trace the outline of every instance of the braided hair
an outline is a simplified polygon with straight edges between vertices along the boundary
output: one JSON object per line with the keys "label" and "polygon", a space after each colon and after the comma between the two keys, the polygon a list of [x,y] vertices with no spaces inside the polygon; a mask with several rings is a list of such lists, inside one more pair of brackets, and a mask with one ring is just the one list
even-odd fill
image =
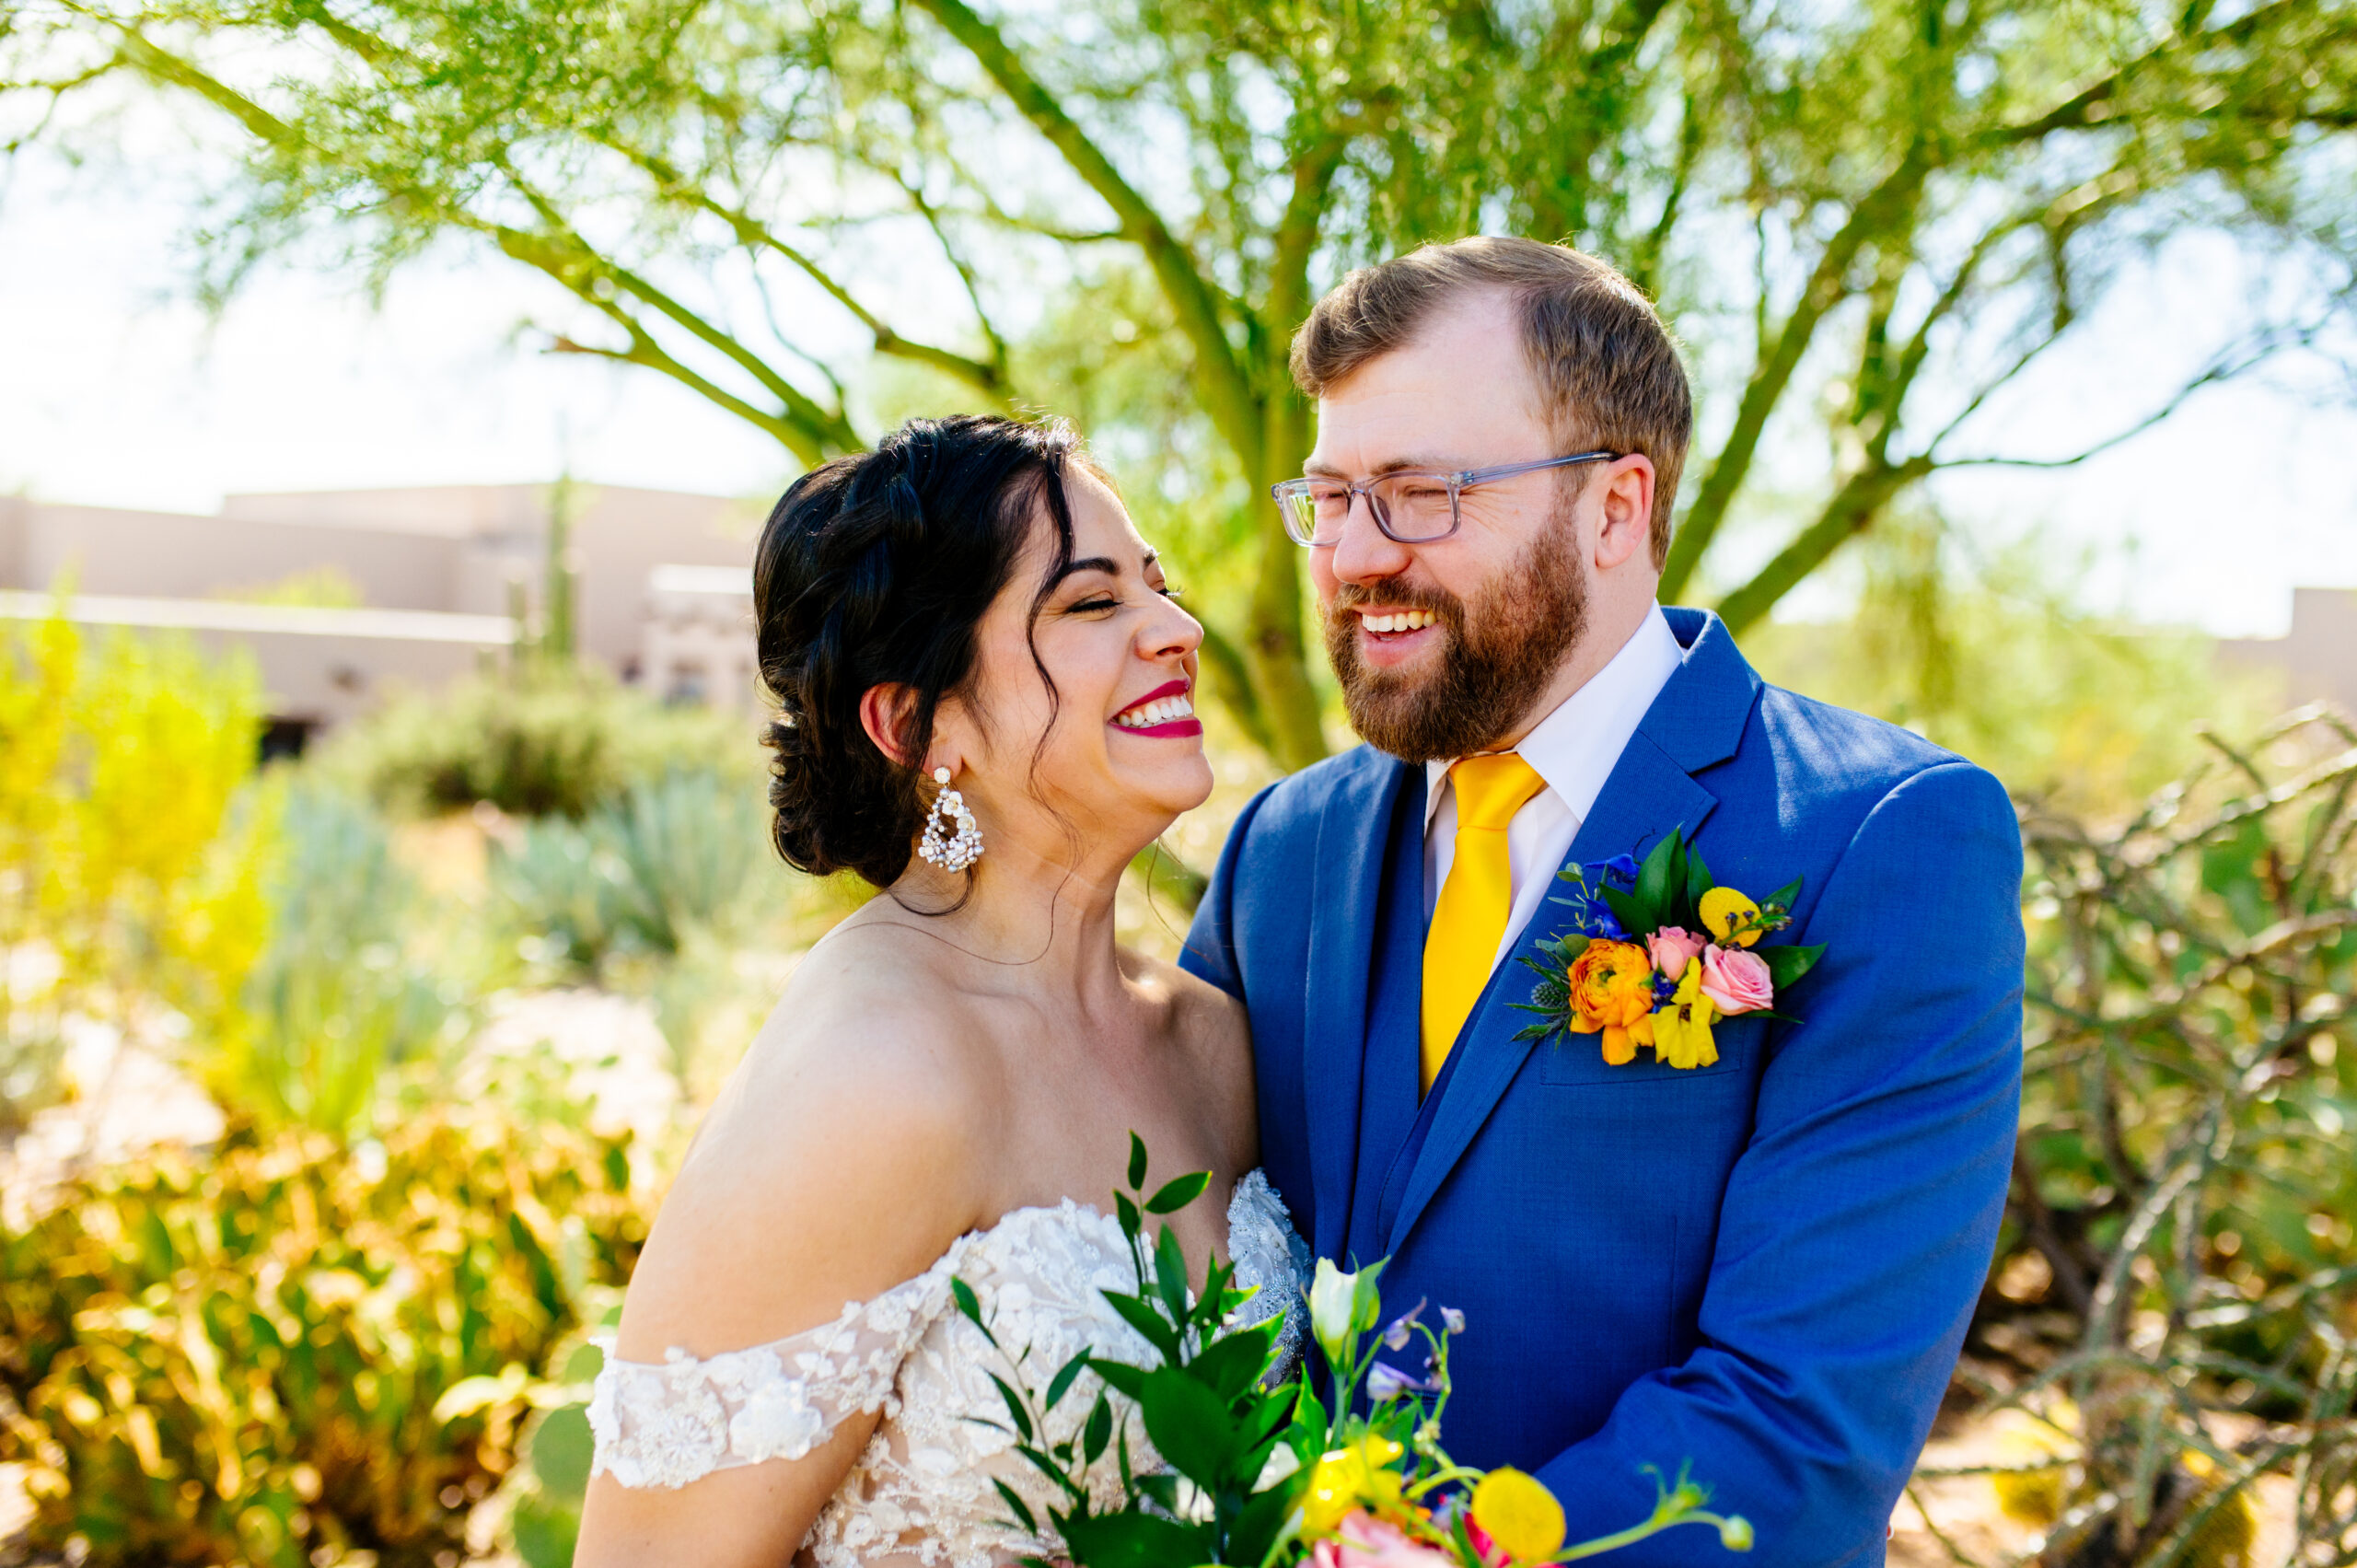
{"label": "braided hair", "polygon": [[[1074,552],[1074,533],[1064,482],[1071,467],[1087,463],[1069,425],[980,415],[909,421],[869,453],[832,459],[792,485],[768,518],[756,550],[753,587],[760,675],[781,709],[762,740],[772,752],[769,795],[773,845],[789,865],[817,876],[847,870],[883,889],[905,871],[931,799],[920,774],[941,700],[966,691],[976,673],[978,622],[1007,583],[1043,512],[1058,552],[1031,604],[1034,616]],[[866,735],[859,714],[865,693],[881,682],[906,686],[914,697],[900,740],[907,761],[888,756]]]}

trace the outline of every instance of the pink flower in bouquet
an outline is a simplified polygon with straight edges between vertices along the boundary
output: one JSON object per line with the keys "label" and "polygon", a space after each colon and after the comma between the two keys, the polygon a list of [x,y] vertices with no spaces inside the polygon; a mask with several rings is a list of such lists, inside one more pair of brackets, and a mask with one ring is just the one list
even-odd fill
{"label": "pink flower in bouquet", "polygon": [[1703,972],[1699,991],[1724,1014],[1730,1016],[1763,1009],[1772,1004],[1774,993],[1771,972],[1765,960],[1745,948],[1711,947],[1702,953]]}
{"label": "pink flower in bouquet", "polygon": [[1508,1568],[1512,1562],[1511,1556],[1491,1538],[1477,1521],[1467,1519],[1467,1537],[1485,1568]]}
{"label": "pink flower in bouquet", "polygon": [[1312,1568],[1457,1568],[1455,1558],[1446,1551],[1414,1541],[1396,1527],[1361,1511],[1353,1511],[1341,1520],[1336,1535],[1318,1540],[1311,1551]]}
{"label": "pink flower in bouquet", "polygon": [[1684,975],[1688,964],[1703,952],[1708,943],[1706,938],[1678,927],[1665,925],[1645,939],[1649,957],[1655,972],[1674,982]]}

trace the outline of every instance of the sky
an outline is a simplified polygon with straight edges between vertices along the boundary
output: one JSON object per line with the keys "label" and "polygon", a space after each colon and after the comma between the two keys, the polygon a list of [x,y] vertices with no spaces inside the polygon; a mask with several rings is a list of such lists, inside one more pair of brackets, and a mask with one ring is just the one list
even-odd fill
{"label": "sky", "polygon": [[[523,324],[560,305],[553,289],[499,256],[437,254],[397,274],[380,305],[364,298],[349,277],[266,269],[215,318],[193,300],[182,205],[119,168],[77,169],[35,154],[20,158],[0,191],[0,491],[46,500],[204,513],[235,492],[544,481],[568,466],[582,480],[737,495],[774,494],[794,471],[776,444],[654,373],[543,352]],[[2067,472],[1980,470],[1935,481],[1945,513],[1977,540],[2041,535],[2089,608],[2234,635],[2278,635],[2287,625],[2293,586],[2357,586],[2357,398],[2314,366],[2295,366],[2200,395],[2167,424]],[[2230,242],[2204,236],[2167,247],[2115,289],[2081,342],[1991,412],[1977,433],[1994,448],[2050,453],[2131,424],[2173,374],[2200,358],[2226,308],[2267,280]],[[1795,614],[1824,610],[1839,576],[1787,603]]]}

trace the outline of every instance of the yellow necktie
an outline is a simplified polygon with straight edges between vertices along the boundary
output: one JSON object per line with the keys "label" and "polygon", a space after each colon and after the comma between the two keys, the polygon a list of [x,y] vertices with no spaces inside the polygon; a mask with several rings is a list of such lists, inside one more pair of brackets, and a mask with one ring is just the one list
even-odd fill
{"label": "yellow necktie", "polygon": [[1422,1002],[1422,1088],[1429,1092],[1486,982],[1511,910],[1512,882],[1507,828],[1515,812],[1546,785],[1536,771],[1515,752],[1467,757],[1453,764],[1449,776],[1455,789],[1457,822],[1453,862],[1434,907],[1424,949]]}

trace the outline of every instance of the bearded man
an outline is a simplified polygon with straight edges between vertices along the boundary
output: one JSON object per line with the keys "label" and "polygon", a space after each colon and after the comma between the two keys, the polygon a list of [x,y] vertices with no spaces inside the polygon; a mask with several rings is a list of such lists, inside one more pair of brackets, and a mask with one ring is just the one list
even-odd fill
{"label": "bearded man", "polygon": [[[1304,478],[1276,487],[1288,531],[1306,548],[1351,721],[1368,744],[1265,790],[1238,818],[1190,935],[1185,965],[1248,1004],[1265,1167],[1318,1254],[1351,1267],[1386,1258],[1385,1298],[1462,1308],[1445,1441],[1464,1463],[1533,1470],[1563,1502],[1573,1540],[1643,1521],[1681,1466],[1757,1530],[1755,1563],[1817,1567],[1882,1562],[1888,1519],[1940,1403],[1989,1264],[2005,1191],[2018,1108],[2023,954],[2020,839],[2005,792],[1991,775],[1902,730],[1763,684],[1713,615],[1655,602],[1692,412],[1675,343],[1638,289],[1594,257],[1524,240],[1474,238],[1355,272],[1318,304],[1292,347],[1295,380],[1318,403],[1318,437]],[[1629,932],[1596,889],[1676,834],[1706,862],[1711,881],[1761,900],[1797,880],[1776,945],[1822,946],[1822,958],[1770,1008],[1757,932]],[[1634,1007],[1548,987],[1532,964],[1562,976],[1567,936],[1615,959]],[[1616,1562],[1692,1564],[1720,1549],[1690,1529],[1653,1536]]]}

